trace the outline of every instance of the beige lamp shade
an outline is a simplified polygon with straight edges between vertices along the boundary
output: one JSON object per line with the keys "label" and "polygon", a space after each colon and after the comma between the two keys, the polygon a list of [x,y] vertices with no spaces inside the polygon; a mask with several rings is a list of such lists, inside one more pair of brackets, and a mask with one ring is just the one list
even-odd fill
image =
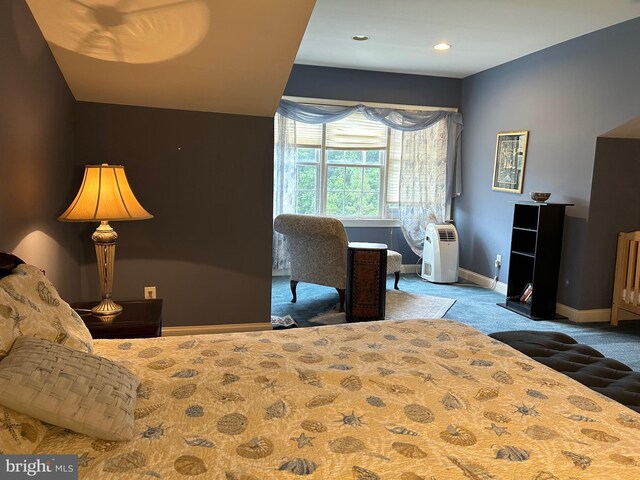
{"label": "beige lamp shade", "polygon": [[83,181],[74,200],[67,209],[58,219],[62,221],[117,221],[149,219],[154,217],[142,207],[134,195],[127,180],[123,166],[102,164],[103,165],[86,165]]}

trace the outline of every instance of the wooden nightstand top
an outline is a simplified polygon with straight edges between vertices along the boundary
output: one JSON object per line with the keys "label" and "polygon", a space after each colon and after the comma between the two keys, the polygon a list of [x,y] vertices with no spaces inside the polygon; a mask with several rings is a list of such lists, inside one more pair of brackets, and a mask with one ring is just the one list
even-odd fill
{"label": "wooden nightstand top", "polygon": [[162,299],[145,300],[115,301],[123,307],[123,311],[112,319],[108,321],[91,313],[90,309],[98,303],[97,301],[72,303],[71,307],[80,315],[94,339],[105,338],[148,338],[161,336],[162,320]]}

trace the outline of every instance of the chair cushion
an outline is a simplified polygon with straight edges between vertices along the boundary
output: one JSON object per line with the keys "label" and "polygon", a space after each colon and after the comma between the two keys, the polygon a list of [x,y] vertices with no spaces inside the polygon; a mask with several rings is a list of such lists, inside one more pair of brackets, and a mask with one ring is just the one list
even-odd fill
{"label": "chair cushion", "polygon": [[391,250],[387,250],[387,274],[395,273],[401,270],[402,260],[402,255],[398,252]]}
{"label": "chair cushion", "polygon": [[547,332],[522,330],[491,333],[489,336],[506,344],[539,362],[578,381],[591,389],[617,401],[640,413],[640,372],[636,372],[622,362],[606,357],[598,351],[587,345],[579,343],[568,335],[558,332]]}

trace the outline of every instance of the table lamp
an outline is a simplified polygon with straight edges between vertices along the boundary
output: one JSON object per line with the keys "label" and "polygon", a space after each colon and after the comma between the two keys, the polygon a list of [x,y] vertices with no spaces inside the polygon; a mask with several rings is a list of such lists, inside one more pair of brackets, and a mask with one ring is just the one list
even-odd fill
{"label": "table lamp", "polygon": [[82,183],[76,197],[67,209],[58,219],[62,221],[89,222],[97,221],[101,223],[92,235],[95,246],[102,299],[100,303],[91,309],[92,313],[105,316],[117,314],[122,311],[122,307],[114,302],[111,297],[112,292],[115,254],[115,245],[118,234],[109,226],[109,221],[139,220],[154,218],[140,204],[133,194],[126,177],[123,166],[103,164],[101,165],[86,165]]}

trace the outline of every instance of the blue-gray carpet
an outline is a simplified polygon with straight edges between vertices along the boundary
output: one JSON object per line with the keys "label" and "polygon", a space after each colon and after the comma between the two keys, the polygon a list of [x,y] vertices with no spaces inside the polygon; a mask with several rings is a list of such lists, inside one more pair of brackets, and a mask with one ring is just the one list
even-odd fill
{"label": "blue-gray carpet", "polygon": [[[417,294],[456,298],[456,302],[443,318],[456,320],[471,326],[487,334],[507,330],[534,330],[561,331],[575,338],[578,342],[587,344],[598,350],[604,355],[623,362],[635,370],[640,372],[640,321],[621,321],[619,327],[612,327],[607,323],[575,324],[567,320],[541,321],[533,321],[496,305],[505,300],[504,296],[488,289],[470,286],[433,284],[425,281],[414,274],[403,274],[399,284],[401,290]],[[307,320],[321,313],[327,312],[338,303],[338,295],[335,289],[309,284],[299,283],[297,289],[297,304],[290,303],[289,277],[273,277],[272,288],[272,315],[282,316],[291,315],[300,326],[310,326]],[[388,290],[393,288],[393,277],[389,276],[387,283]]]}

